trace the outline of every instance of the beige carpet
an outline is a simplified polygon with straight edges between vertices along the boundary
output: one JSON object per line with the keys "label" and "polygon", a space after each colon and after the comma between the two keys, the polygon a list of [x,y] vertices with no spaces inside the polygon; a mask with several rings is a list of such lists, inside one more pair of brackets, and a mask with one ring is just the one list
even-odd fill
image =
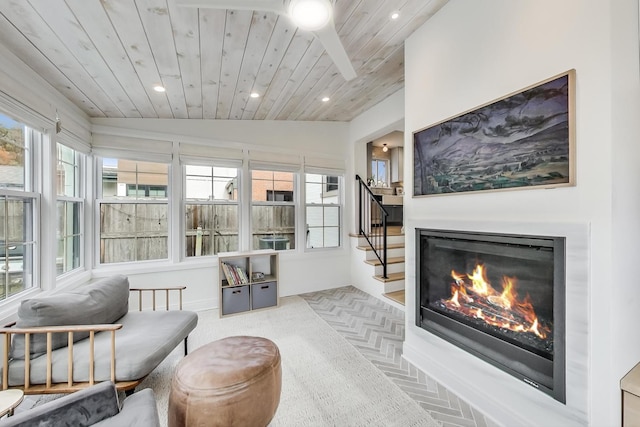
{"label": "beige carpet", "polygon": [[[201,311],[198,326],[189,339],[189,348],[193,349],[217,339],[233,335],[251,335],[269,338],[278,345],[282,356],[283,384],[280,404],[271,427],[334,426],[438,426],[431,416],[348,343],[312,310],[303,299],[296,297],[281,298],[281,307],[219,319],[217,310]],[[171,374],[181,357],[181,347],[169,356],[139,387],[153,387],[157,399],[161,422],[166,425],[166,414]]]}

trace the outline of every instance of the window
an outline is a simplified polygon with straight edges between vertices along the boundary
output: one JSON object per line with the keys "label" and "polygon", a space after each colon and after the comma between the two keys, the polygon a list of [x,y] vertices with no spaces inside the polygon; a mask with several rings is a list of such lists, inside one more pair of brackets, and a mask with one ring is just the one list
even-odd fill
{"label": "window", "polygon": [[295,174],[291,172],[270,171],[262,170],[253,170],[251,183],[252,195],[251,217],[252,221],[252,249],[265,249],[270,248],[278,250],[295,249],[295,190],[294,186]]}
{"label": "window", "polygon": [[167,198],[167,189],[166,185],[162,186],[155,185],[145,185],[141,184],[137,185],[133,184],[127,184],[127,196],[134,197],[156,197]]}
{"label": "window", "polygon": [[338,176],[332,176],[306,173],[305,178],[306,216],[306,248],[316,248],[339,247],[341,234],[341,207],[340,180]]}
{"label": "window", "polygon": [[102,198],[98,201],[100,214],[99,229],[100,237],[99,262],[102,264],[162,259],[168,259],[168,199],[169,165],[164,163],[146,162],[121,159],[103,158],[101,163],[102,179]]}
{"label": "window", "polygon": [[388,160],[374,159],[373,158],[371,167],[373,186],[383,187],[389,185],[388,169]]}
{"label": "window", "polygon": [[82,224],[84,209],[83,191],[80,177],[82,161],[82,154],[73,149],[58,143],[57,148],[57,226],[56,235],[57,243],[56,266],[56,274],[60,275],[81,267],[83,263],[82,258],[83,241]]}
{"label": "window", "polygon": [[266,194],[267,198],[267,201],[283,201],[292,202],[293,200],[293,191],[273,190],[268,190]]}
{"label": "window", "polygon": [[0,113],[0,299],[4,300],[34,286],[35,264],[35,232],[38,219],[37,202],[40,195],[34,191],[32,175],[34,168],[33,148],[42,145],[42,134]]}
{"label": "window", "polygon": [[337,191],[339,188],[339,177],[337,176],[326,176],[326,180],[325,191],[328,192],[333,191]]}
{"label": "window", "polygon": [[186,257],[214,255],[220,252],[235,251],[239,249],[238,230],[238,169],[226,167],[198,166],[186,165],[184,169],[185,173],[185,207]]}

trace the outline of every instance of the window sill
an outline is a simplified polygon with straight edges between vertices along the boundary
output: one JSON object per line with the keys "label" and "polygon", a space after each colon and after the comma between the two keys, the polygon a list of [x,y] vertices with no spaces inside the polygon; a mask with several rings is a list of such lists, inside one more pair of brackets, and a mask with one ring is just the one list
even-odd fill
{"label": "window sill", "polygon": [[[218,257],[214,255],[203,257],[192,257],[198,259],[189,259],[174,263],[169,261],[159,262],[153,262],[123,263],[108,265],[104,265],[97,267],[91,271],[91,278],[97,278],[106,277],[116,274],[132,275],[143,274],[190,270],[191,269],[218,268]],[[280,255],[281,259],[289,259],[293,260],[306,258],[310,256],[321,258],[343,257],[347,250],[344,246],[339,248],[323,248],[307,249],[300,251],[294,249],[290,250],[281,250],[277,251]]]}
{"label": "window sill", "polygon": [[3,326],[8,323],[17,320],[17,312],[22,302],[23,301],[29,298],[32,298],[42,293],[42,289],[38,287],[34,287],[34,288],[24,291],[19,294],[12,297],[0,303],[0,325]]}
{"label": "window sill", "polygon": [[213,256],[209,256],[196,260],[190,260],[174,263],[169,261],[157,262],[143,262],[121,263],[109,265],[102,265],[95,268],[92,272],[92,277],[96,278],[101,277],[105,277],[116,274],[132,275],[153,273],[186,270],[197,268],[202,268],[217,267],[217,257]]}

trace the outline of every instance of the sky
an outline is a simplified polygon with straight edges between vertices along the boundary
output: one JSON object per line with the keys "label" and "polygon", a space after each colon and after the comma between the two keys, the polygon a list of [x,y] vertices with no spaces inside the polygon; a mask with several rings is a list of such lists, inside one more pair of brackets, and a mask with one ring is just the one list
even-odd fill
{"label": "sky", "polygon": [[7,128],[23,127],[21,123],[17,122],[10,118],[0,113],[0,126]]}

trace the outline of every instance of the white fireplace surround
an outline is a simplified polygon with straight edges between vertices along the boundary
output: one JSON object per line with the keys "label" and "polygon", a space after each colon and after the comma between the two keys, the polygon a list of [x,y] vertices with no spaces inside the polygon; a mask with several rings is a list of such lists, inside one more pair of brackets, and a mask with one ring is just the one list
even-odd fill
{"label": "white fireplace surround", "polygon": [[[406,332],[403,357],[488,416],[504,426],[535,426],[544,425],[581,426],[588,424],[588,356],[589,306],[590,283],[589,278],[589,253],[590,228],[588,223],[539,223],[435,220],[429,219],[419,220],[407,219],[405,224],[406,246]],[[566,237],[566,405],[486,362],[448,342],[416,326],[416,251],[415,232],[417,228]]]}

